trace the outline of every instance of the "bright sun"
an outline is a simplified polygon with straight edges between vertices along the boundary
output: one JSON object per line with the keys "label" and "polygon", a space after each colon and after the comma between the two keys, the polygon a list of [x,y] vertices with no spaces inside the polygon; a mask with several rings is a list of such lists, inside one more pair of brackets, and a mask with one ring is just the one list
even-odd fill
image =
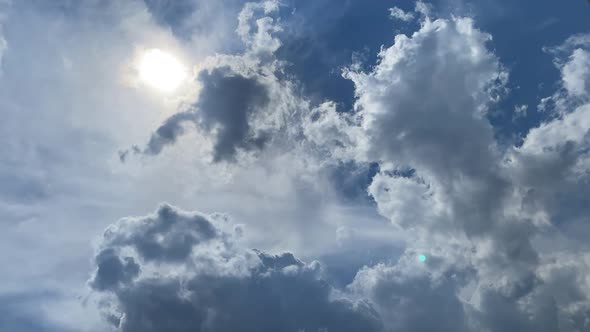
{"label": "bright sun", "polygon": [[186,70],[182,63],[172,55],[158,49],[149,49],[141,58],[138,69],[139,71],[139,78],[147,84],[159,90],[166,92],[171,92],[178,88],[183,82],[187,75]]}

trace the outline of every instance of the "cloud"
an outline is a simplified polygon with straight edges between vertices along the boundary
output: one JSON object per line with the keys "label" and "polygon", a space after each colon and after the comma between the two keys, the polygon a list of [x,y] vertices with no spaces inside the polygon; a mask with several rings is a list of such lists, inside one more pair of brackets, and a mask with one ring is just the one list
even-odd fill
{"label": "cloud", "polygon": [[590,69],[588,62],[590,43],[590,36],[586,34],[578,34],[568,38],[563,45],[552,48],[546,48],[547,51],[555,56],[555,64],[561,70],[562,78],[562,82],[565,89],[571,97],[578,97],[582,94],[590,89],[588,85]]}
{"label": "cloud", "polygon": [[426,270],[419,267],[417,255],[410,257],[405,257],[394,266],[383,264],[379,264],[370,268],[366,267],[360,270],[352,284],[347,287],[352,291],[367,297],[374,304],[384,321],[387,331],[429,331],[433,330],[450,331],[468,331],[468,320],[461,301],[456,294],[461,281],[459,275],[449,273],[443,277],[435,277]]}
{"label": "cloud", "polygon": [[406,12],[403,10],[397,7],[392,7],[394,8],[390,8],[390,16],[393,18],[406,22],[408,22],[414,19],[414,14],[410,12]]}
{"label": "cloud", "polygon": [[525,138],[522,145],[511,152],[510,157],[515,174],[514,179],[528,190],[528,204],[534,207],[545,220],[571,236],[582,230],[581,226],[588,211],[587,198],[589,193],[585,184],[588,180],[588,169],[590,165],[590,157],[588,153],[590,146],[589,134],[590,102],[582,91],[590,91],[584,82],[590,77],[590,67],[582,65],[580,56],[589,48],[588,37],[583,35],[577,35],[570,38],[562,46],[552,49],[557,57],[555,61],[562,74],[561,86],[551,99],[555,108],[549,110],[554,116],[535,128],[531,129]]}
{"label": "cloud", "polygon": [[[253,55],[260,56],[264,54],[270,55],[277,51],[281,44],[277,38],[273,37],[273,33],[276,33],[282,30],[280,25],[276,24],[275,20],[269,15],[275,13],[279,10],[279,2],[274,0],[269,1],[253,2],[246,3],[242,9],[238,17],[238,27],[236,31]],[[262,17],[258,18],[262,13]]]}
{"label": "cloud", "polygon": [[[550,98],[560,107],[558,118],[530,131],[520,148],[504,147],[498,144],[486,115],[507,90],[508,73],[489,47],[491,36],[477,28],[473,19],[462,17],[432,18],[430,5],[418,2],[415,11],[421,15],[420,28],[411,35],[397,35],[393,45],[382,48],[376,65],[368,72],[348,68],[343,75],[354,84],[357,99],[354,112],[342,114],[337,111],[334,103],[324,102],[313,108],[289,89],[288,81],[279,80],[273,72],[280,67],[273,55],[281,41],[272,38],[274,20],[264,17],[253,23],[255,12],[267,14],[277,8],[264,2],[245,8],[240,17],[238,32],[250,50],[238,56],[217,56],[201,74],[221,87],[226,78],[240,75],[240,83],[264,88],[251,90],[239,99],[242,109],[249,109],[250,100],[254,100],[252,111],[208,113],[196,109],[176,116],[183,120],[165,124],[165,143],[175,143],[185,117],[213,139],[213,160],[233,160],[238,153],[267,147],[268,142],[284,139],[286,144],[274,145],[279,151],[295,141],[303,148],[303,155],[326,159],[316,164],[319,170],[328,165],[379,165],[379,173],[370,176],[368,190],[380,213],[408,235],[408,246],[399,261],[362,268],[341,296],[367,303],[367,312],[374,312],[374,323],[392,331],[440,328],[461,331],[497,330],[550,331],[560,328],[567,332],[583,327],[588,293],[581,292],[579,298],[562,298],[557,306],[557,284],[577,277],[578,270],[565,280],[543,272],[551,267],[546,250],[535,245],[548,227],[572,218],[583,219],[579,213],[569,216],[563,211],[564,201],[576,201],[586,193],[584,188],[568,179],[585,178],[586,109],[580,89],[585,89],[585,61],[582,51],[575,51],[562,62],[555,60],[562,73],[563,88]],[[113,264],[122,283],[134,284],[134,262],[121,255]],[[278,120],[263,126],[265,110],[289,100],[296,112],[281,112]],[[194,105],[218,103],[217,93],[201,78],[204,88]],[[268,134],[260,145],[250,143],[258,132]],[[557,185],[569,196],[555,197],[549,190]],[[279,131],[287,123],[296,134],[281,136]],[[164,289],[178,291],[182,283],[175,281],[174,286],[159,284]],[[415,260],[419,252],[429,257],[424,265]],[[582,37],[577,38],[574,44],[580,49]],[[230,131],[210,130],[216,125]],[[577,104],[573,113],[565,107]],[[238,119],[238,124],[229,123],[229,118]]]}
{"label": "cloud", "polygon": [[269,138],[262,126],[264,119],[260,118],[261,113],[268,112],[270,93],[267,86],[268,82],[262,81],[259,77],[234,71],[230,66],[221,66],[201,71],[197,79],[202,86],[197,101],[186,110],[175,114],[169,118],[153,133],[143,152],[152,155],[160,154],[164,147],[175,143],[180,135],[184,133],[186,124],[192,124],[212,140],[212,153],[213,161],[234,161],[239,151],[257,150],[262,149]]}
{"label": "cloud", "polygon": [[273,54],[280,45],[280,41],[272,35],[281,29],[270,16],[258,18],[259,14],[270,15],[278,10],[278,2],[268,0],[267,2],[246,4],[240,13],[237,31],[247,49],[242,55],[219,55],[206,59],[195,80],[200,84],[197,100],[184,102],[190,105],[164,121],[152,136],[143,153],[158,155],[164,146],[173,144],[184,131],[183,123],[192,123],[213,142],[212,161],[234,161],[239,152],[262,149],[273,133],[277,131],[284,123],[281,118],[287,114],[282,114],[285,100],[291,92],[287,83],[280,82],[275,73],[279,70],[277,62]]}
{"label": "cloud", "polygon": [[[495,100],[507,76],[497,58],[486,48],[491,36],[476,29],[470,18],[435,19],[424,17],[420,30],[409,37],[398,34],[393,45],[381,51],[378,63],[370,73],[348,71],[344,74],[354,82],[358,98],[355,105],[362,130],[361,136],[357,138],[360,158],[381,162],[383,170],[396,170],[413,169],[416,173],[415,180],[396,179],[395,175],[388,181],[408,184],[415,183],[414,188],[423,186],[425,190],[406,192],[398,191],[400,198],[405,202],[415,197],[416,202],[438,199],[447,211],[441,211],[441,217],[435,223],[442,227],[459,227],[472,235],[481,234],[493,226],[498,199],[508,190],[506,182],[496,169],[500,159],[494,139],[492,127],[484,116],[489,104]],[[427,223],[427,219],[411,218],[406,222]],[[383,196],[375,195],[379,206],[387,203],[378,199]]]}
{"label": "cloud", "polygon": [[318,262],[304,263],[289,253],[273,255],[245,248],[240,242],[241,232],[233,232],[230,225],[218,215],[209,216],[194,212],[185,212],[169,205],[161,205],[154,214],[143,217],[124,218],[107,229],[100,243],[95,261],[96,271],[88,284],[103,297],[104,314],[122,331],[217,331],[253,330],[258,331],[317,331],[322,329],[330,331],[378,331],[379,322],[371,308],[363,302],[354,302],[338,296],[327,282],[322,279],[322,268]]}
{"label": "cloud", "polygon": [[238,147],[246,150],[263,147],[267,138],[262,131],[257,132],[253,131],[250,125],[252,114],[258,110],[267,106],[269,102],[269,95],[267,89],[260,83],[253,78],[248,78],[231,73],[230,68],[218,68],[208,73],[204,72],[200,74],[200,80],[205,83],[201,92],[202,96],[197,103],[200,126],[210,132],[216,132],[216,137],[214,149],[214,161],[229,160],[235,157]]}
{"label": "cloud", "polygon": [[556,47],[545,47],[544,50],[553,56],[555,66],[560,70],[561,76],[561,88],[549,97],[542,99],[539,107],[542,111],[561,113],[566,113],[570,110],[589,102],[588,93],[590,90],[590,36],[586,34],[577,34],[568,38],[563,44]]}
{"label": "cloud", "polygon": [[235,29],[235,19],[243,5],[245,1],[241,0],[221,0],[217,1],[197,0],[143,0],[138,2],[144,7],[140,9],[146,11],[153,22],[160,26],[164,31],[168,31],[180,42],[186,47],[191,47],[191,55],[210,55],[209,50],[203,49],[203,44],[214,47],[217,52],[225,52],[229,49],[236,49],[236,44],[240,41],[232,35]]}
{"label": "cloud", "polygon": [[[491,36],[478,30],[470,18],[432,19],[428,10],[416,8],[423,14],[420,29],[409,36],[397,35],[393,45],[382,49],[378,62],[369,73],[347,70],[344,75],[355,83],[358,136],[354,139],[357,159],[379,162],[381,170],[373,179],[369,189],[380,213],[394,224],[407,231],[410,240],[404,256],[395,264],[368,267],[360,271],[350,287],[369,298],[378,312],[395,312],[400,314],[389,321],[383,314],[385,325],[395,331],[429,329],[428,322],[453,330],[526,331],[583,330],[586,306],[572,303],[588,303],[589,294],[557,303],[552,277],[541,272],[550,267],[546,250],[536,245],[537,238],[543,238],[548,225],[556,225],[568,220],[567,203],[577,201],[588,195],[579,183],[587,179],[587,106],[582,106],[586,66],[580,48],[582,37],[567,43],[577,45],[564,62],[556,61],[562,72],[563,89],[553,97],[562,108],[558,117],[530,131],[521,147],[504,149],[497,144],[486,113],[506,90],[505,85],[508,76],[498,59],[488,48]],[[415,260],[419,252],[431,258],[422,268]],[[451,309],[446,315],[436,316],[441,307]],[[563,311],[562,307],[576,307],[572,312]],[[571,218],[584,219],[577,211]]]}

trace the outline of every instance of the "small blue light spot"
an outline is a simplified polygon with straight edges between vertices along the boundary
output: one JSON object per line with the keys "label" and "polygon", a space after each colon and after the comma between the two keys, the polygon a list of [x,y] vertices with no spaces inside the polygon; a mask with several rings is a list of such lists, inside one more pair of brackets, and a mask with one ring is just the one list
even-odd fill
{"label": "small blue light spot", "polygon": [[425,255],[421,255],[420,254],[419,259],[421,262],[425,262],[426,260],[426,256]]}

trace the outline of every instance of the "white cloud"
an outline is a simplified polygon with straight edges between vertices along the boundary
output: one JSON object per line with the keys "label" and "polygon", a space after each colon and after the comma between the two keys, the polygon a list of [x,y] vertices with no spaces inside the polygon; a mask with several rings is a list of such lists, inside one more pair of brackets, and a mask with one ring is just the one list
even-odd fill
{"label": "white cloud", "polygon": [[517,105],[514,107],[513,116],[513,121],[514,121],[520,118],[526,117],[528,110],[528,105]]}
{"label": "white cloud", "polygon": [[551,96],[542,99],[539,105],[539,110],[561,114],[566,113],[579,106],[589,102],[588,93],[590,90],[590,37],[585,34],[577,34],[567,39],[563,44],[556,47],[547,47],[543,49],[554,57],[554,64],[560,70],[561,76],[561,88]]}
{"label": "white cloud", "polygon": [[406,12],[398,7],[394,7],[389,9],[391,17],[405,22],[408,22],[414,19],[414,14],[410,12]]}
{"label": "white cloud", "polygon": [[579,48],[574,50],[568,62],[562,67],[563,83],[569,95],[578,97],[586,95],[590,92],[590,52]]}
{"label": "white cloud", "polygon": [[[409,36],[397,35],[393,46],[382,49],[377,65],[368,73],[349,71],[345,75],[354,82],[358,100],[355,105],[362,129],[357,147],[360,158],[381,162],[382,170],[373,180],[370,190],[381,214],[397,225],[409,230],[407,254],[396,265],[382,265],[360,271],[352,285],[371,300],[377,311],[401,313],[390,321],[384,320],[394,331],[420,329],[441,306],[456,310],[446,316],[455,317],[451,322],[441,317],[433,320],[437,326],[454,323],[453,330],[554,331],[560,328],[569,332],[584,327],[584,312],[590,293],[580,294],[580,304],[571,299],[556,305],[540,271],[547,268],[547,250],[536,245],[548,225],[564,223],[570,213],[563,211],[567,201],[578,201],[587,195],[579,181],[587,178],[586,146],[588,127],[587,106],[578,106],[568,112],[566,105],[580,105],[586,66],[578,49],[561,66],[565,94],[555,94],[562,107],[560,117],[530,131],[521,147],[504,153],[497,145],[485,114],[503,90],[507,75],[496,57],[486,46],[492,37],[475,28],[472,20],[464,18],[434,19],[425,11],[420,30]],[[415,259],[419,252],[430,253],[435,247],[442,253],[444,265],[436,267],[437,257],[421,272]],[[576,307],[571,314],[559,308]],[[433,271],[439,271],[439,279],[431,279]],[[567,195],[560,198],[553,194],[556,190]],[[569,218],[585,219],[576,212]],[[422,301],[420,290],[428,289]],[[404,296],[406,289],[415,290]],[[436,300],[453,302],[444,304]]]}

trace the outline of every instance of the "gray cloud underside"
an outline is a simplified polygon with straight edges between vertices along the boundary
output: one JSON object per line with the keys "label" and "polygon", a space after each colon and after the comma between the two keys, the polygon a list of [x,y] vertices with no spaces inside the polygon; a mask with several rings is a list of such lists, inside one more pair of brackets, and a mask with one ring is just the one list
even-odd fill
{"label": "gray cloud underside", "polygon": [[333,297],[331,285],[321,279],[321,267],[317,261],[307,265],[288,253],[275,256],[244,248],[239,244],[239,233],[227,233],[221,229],[224,225],[217,225],[220,221],[198,213],[183,212],[169,205],[162,205],[153,215],[137,218],[126,218],[113,225],[106,231],[95,260],[97,269],[89,285],[94,289],[106,293],[111,302],[104,314],[124,332],[142,331],[294,331],[303,330],[314,331],[324,328],[337,331],[376,331],[379,325],[374,313],[367,305]]}
{"label": "gray cloud underside", "polygon": [[199,100],[185,112],[175,114],[164,122],[151,137],[143,153],[155,155],[159,154],[165,146],[175,143],[177,138],[184,132],[183,124],[191,123],[201,130],[213,136],[213,161],[234,161],[238,149],[248,150],[255,149],[260,149],[264,146],[266,139],[264,132],[254,132],[249,124],[252,113],[259,109],[267,106],[269,97],[266,88],[254,78],[248,78],[233,72],[227,66],[203,72],[198,77],[203,86]]}

